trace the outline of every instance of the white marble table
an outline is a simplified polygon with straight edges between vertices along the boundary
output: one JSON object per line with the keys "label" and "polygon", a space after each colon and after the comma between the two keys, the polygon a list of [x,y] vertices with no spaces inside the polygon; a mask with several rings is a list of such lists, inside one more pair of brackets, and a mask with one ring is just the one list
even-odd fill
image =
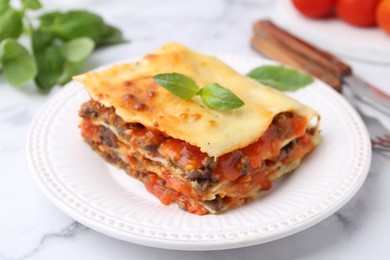
{"label": "white marble table", "polygon": [[[160,259],[330,259],[390,259],[390,203],[390,155],[374,153],[370,172],[364,185],[354,198],[336,213],[313,227],[291,236],[275,241],[251,247],[219,251],[187,252],[150,248],[121,241],[96,232],[78,223],[66,215],[49,202],[38,189],[33,182],[28,171],[26,153],[26,138],[32,120],[47,99],[56,92],[58,88],[47,96],[40,95],[30,86],[14,89],[8,86],[0,78],[0,177],[0,259]],[[155,0],[119,1],[83,1],[79,0],[60,4],[55,1],[47,1],[47,8],[87,7],[102,14],[107,20],[121,28],[127,37],[131,39],[131,43],[98,51],[89,61],[90,68],[129,57],[140,56],[169,41],[178,41],[198,50],[213,52],[258,55],[249,47],[249,38],[251,34],[251,25],[256,19],[274,16],[275,1],[271,0],[216,0],[182,1],[178,0],[160,1]],[[355,72],[386,91],[390,89],[390,66],[364,63],[354,60],[346,59],[353,67]]]}

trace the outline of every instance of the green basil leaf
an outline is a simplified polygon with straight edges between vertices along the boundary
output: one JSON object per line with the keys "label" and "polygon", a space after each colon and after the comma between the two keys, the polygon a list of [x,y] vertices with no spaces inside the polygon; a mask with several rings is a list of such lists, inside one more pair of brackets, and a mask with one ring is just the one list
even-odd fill
{"label": "green basil leaf", "polygon": [[62,13],[58,11],[52,11],[54,12],[49,12],[45,13],[40,16],[39,17],[40,25],[40,29],[47,29],[53,24],[55,19],[60,16],[62,15]]}
{"label": "green basil leaf", "polygon": [[76,10],[63,13],[57,13],[52,25],[47,28],[56,36],[65,41],[80,37],[88,37],[94,39],[96,39],[106,34],[108,29],[106,25],[101,17],[97,15],[87,11]]}
{"label": "green basil leaf", "polygon": [[184,99],[189,99],[195,96],[198,91],[199,88],[195,82],[190,78],[184,75],[177,73],[168,73],[166,74],[159,74],[153,77],[153,79],[156,83],[160,85],[166,89],[170,92]]}
{"label": "green basil leaf", "polygon": [[11,1],[9,0],[0,0],[0,10],[2,10],[10,7],[9,2]]}
{"label": "green basil leaf", "polygon": [[62,50],[61,46],[57,45],[54,38],[53,34],[47,31],[40,29],[32,31],[32,45],[36,60],[38,69],[38,73],[35,79],[36,84],[41,91],[45,93],[49,92],[53,86],[57,84],[62,76],[65,66],[66,61],[62,54]]}
{"label": "green basil leaf", "polygon": [[7,2],[2,2],[0,7],[0,42],[5,39],[9,38],[13,38],[17,39],[21,34],[23,30],[22,15],[20,12],[15,10],[11,8]]}
{"label": "green basil leaf", "polygon": [[50,91],[54,85],[56,85],[63,73],[65,64],[65,60],[62,55],[62,50],[60,46],[53,44],[48,46],[44,49],[35,54],[37,64],[38,68],[38,74],[35,79],[36,84],[40,90],[46,93]]}
{"label": "green basil leaf", "polygon": [[295,70],[280,66],[266,65],[268,66],[264,66],[258,67],[249,72],[247,76],[252,78],[267,86],[275,88],[282,91],[291,91],[307,86],[313,82],[313,78],[306,74],[301,73]]}
{"label": "green basil leaf", "polygon": [[21,0],[22,6],[23,4],[24,9],[28,9],[35,10],[40,9],[42,6],[39,0]]}
{"label": "green basil leaf", "polygon": [[89,56],[90,56],[94,49],[95,44],[94,41],[89,38],[85,37],[79,37],[81,38],[76,38],[65,43],[62,47],[62,51],[64,58],[68,61],[72,63],[76,63],[84,61]]}
{"label": "green basil leaf", "polygon": [[108,25],[107,24],[106,33],[100,37],[98,37],[94,39],[97,46],[98,47],[106,46],[111,45],[123,43],[127,42],[127,41],[123,36],[121,31],[115,27]]}
{"label": "green basil leaf", "polygon": [[0,45],[1,60],[3,66],[2,70],[4,78],[8,82],[12,85],[17,87],[30,80],[34,78],[37,72],[37,68],[33,57],[27,50],[14,39],[7,39],[2,41]]}
{"label": "green basil leaf", "polygon": [[63,85],[67,83],[71,80],[74,75],[78,74],[83,64],[82,62],[74,63],[70,62],[66,62],[64,67],[62,75],[59,77],[57,83],[61,85]]}
{"label": "green basil leaf", "polygon": [[94,48],[95,44],[90,38],[85,37],[81,37],[69,41],[65,43],[62,47],[62,54],[66,61],[62,75],[59,77],[58,82],[59,84],[63,85],[70,81],[72,77],[79,72],[82,67],[85,60],[89,57],[92,52]]}
{"label": "green basil leaf", "polygon": [[31,35],[32,39],[32,47],[34,54],[38,55],[38,54],[42,52],[50,45],[54,42],[54,36],[49,32],[41,30],[37,29],[39,30],[33,30]]}
{"label": "green basil leaf", "polygon": [[215,82],[210,84],[206,85],[200,90],[198,94],[199,94],[204,104],[209,108],[215,110],[228,110],[238,108],[244,105],[244,102],[228,89],[223,87]]}

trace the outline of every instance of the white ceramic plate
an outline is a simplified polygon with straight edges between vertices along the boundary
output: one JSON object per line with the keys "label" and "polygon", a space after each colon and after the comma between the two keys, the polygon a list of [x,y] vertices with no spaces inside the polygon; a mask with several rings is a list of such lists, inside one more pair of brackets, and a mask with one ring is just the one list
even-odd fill
{"label": "white ceramic plate", "polygon": [[[263,193],[261,198],[240,208],[218,215],[196,216],[180,210],[175,204],[164,206],[153,196],[146,191],[141,183],[105,162],[84,143],[79,133],[77,112],[81,104],[89,97],[79,84],[71,82],[46,104],[33,123],[28,140],[28,154],[30,167],[33,178],[47,197],[58,207],[71,217],[91,228],[118,239],[149,246],[185,250],[211,250],[242,247],[261,243],[281,238],[310,227],[332,214],[352,198],[364,181],[369,169],[371,154],[369,139],[362,121],[348,103],[337,93],[318,80],[310,86],[293,93],[293,96],[318,110],[321,115],[322,144],[305,159],[301,167],[295,172],[275,185],[270,192]],[[271,62],[257,58],[227,55],[219,55],[223,60],[243,73],[257,66]]]}
{"label": "white ceramic plate", "polygon": [[339,19],[335,18],[320,20],[307,18],[302,15],[295,9],[290,0],[279,0],[277,7],[277,22],[292,33],[310,42],[319,47],[339,55],[343,55],[367,61],[388,64],[390,64],[390,36],[377,27],[375,28],[362,28],[353,26],[346,23]]}

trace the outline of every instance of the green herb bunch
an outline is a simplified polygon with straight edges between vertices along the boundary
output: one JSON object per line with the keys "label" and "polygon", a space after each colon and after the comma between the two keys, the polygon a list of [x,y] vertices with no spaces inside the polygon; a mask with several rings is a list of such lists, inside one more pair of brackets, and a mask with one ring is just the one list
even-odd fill
{"label": "green herb bunch", "polygon": [[[41,8],[42,6],[39,0],[20,0],[21,9],[17,9],[10,5],[10,0],[0,0],[0,70],[5,80],[13,86],[18,87],[33,79],[41,92],[47,93],[57,84],[63,85],[69,81],[74,74],[79,73],[85,61],[96,48],[125,42],[120,30],[105,23],[101,17],[93,13],[83,10],[75,10],[64,12],[46,12],[36,18],[29,16],[32,12]],[[18,40],[22,35],[27,35],[31,48],[26,48]]]}

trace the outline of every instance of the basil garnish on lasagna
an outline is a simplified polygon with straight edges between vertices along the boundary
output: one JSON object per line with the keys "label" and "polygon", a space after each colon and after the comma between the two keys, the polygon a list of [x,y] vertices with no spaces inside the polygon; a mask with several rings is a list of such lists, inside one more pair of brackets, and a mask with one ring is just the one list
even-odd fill
{"label": "basil garnish on lasagna", "polygon": [[[82,105],[79,111],[81,134],[86,142],[107,161],[123,169],[129,175],[143,182],[147,190],[153,194],[165,205],[175,202],[182,209],[195,214],[219,213],[242,205],[258,196],[260,190],[269,190],[274,181],[297,168],[302,158],[312,150],[319,142],[319,116],[316,111],[281,93],[239,73],[215,57],[198,53],[176,43],[170,43],[147,55],[137,62],[118,65],[99,71],[76,76],[75,80],[83,84],[91,98]],[[233,110],[213,110],[205,106],[199,96],[188,99],[184,99],[172,94],[153,80],[153,76],[165,73],[179,73],[190,77],[199,86],[215,83],[225,87],[246,104]]]}

